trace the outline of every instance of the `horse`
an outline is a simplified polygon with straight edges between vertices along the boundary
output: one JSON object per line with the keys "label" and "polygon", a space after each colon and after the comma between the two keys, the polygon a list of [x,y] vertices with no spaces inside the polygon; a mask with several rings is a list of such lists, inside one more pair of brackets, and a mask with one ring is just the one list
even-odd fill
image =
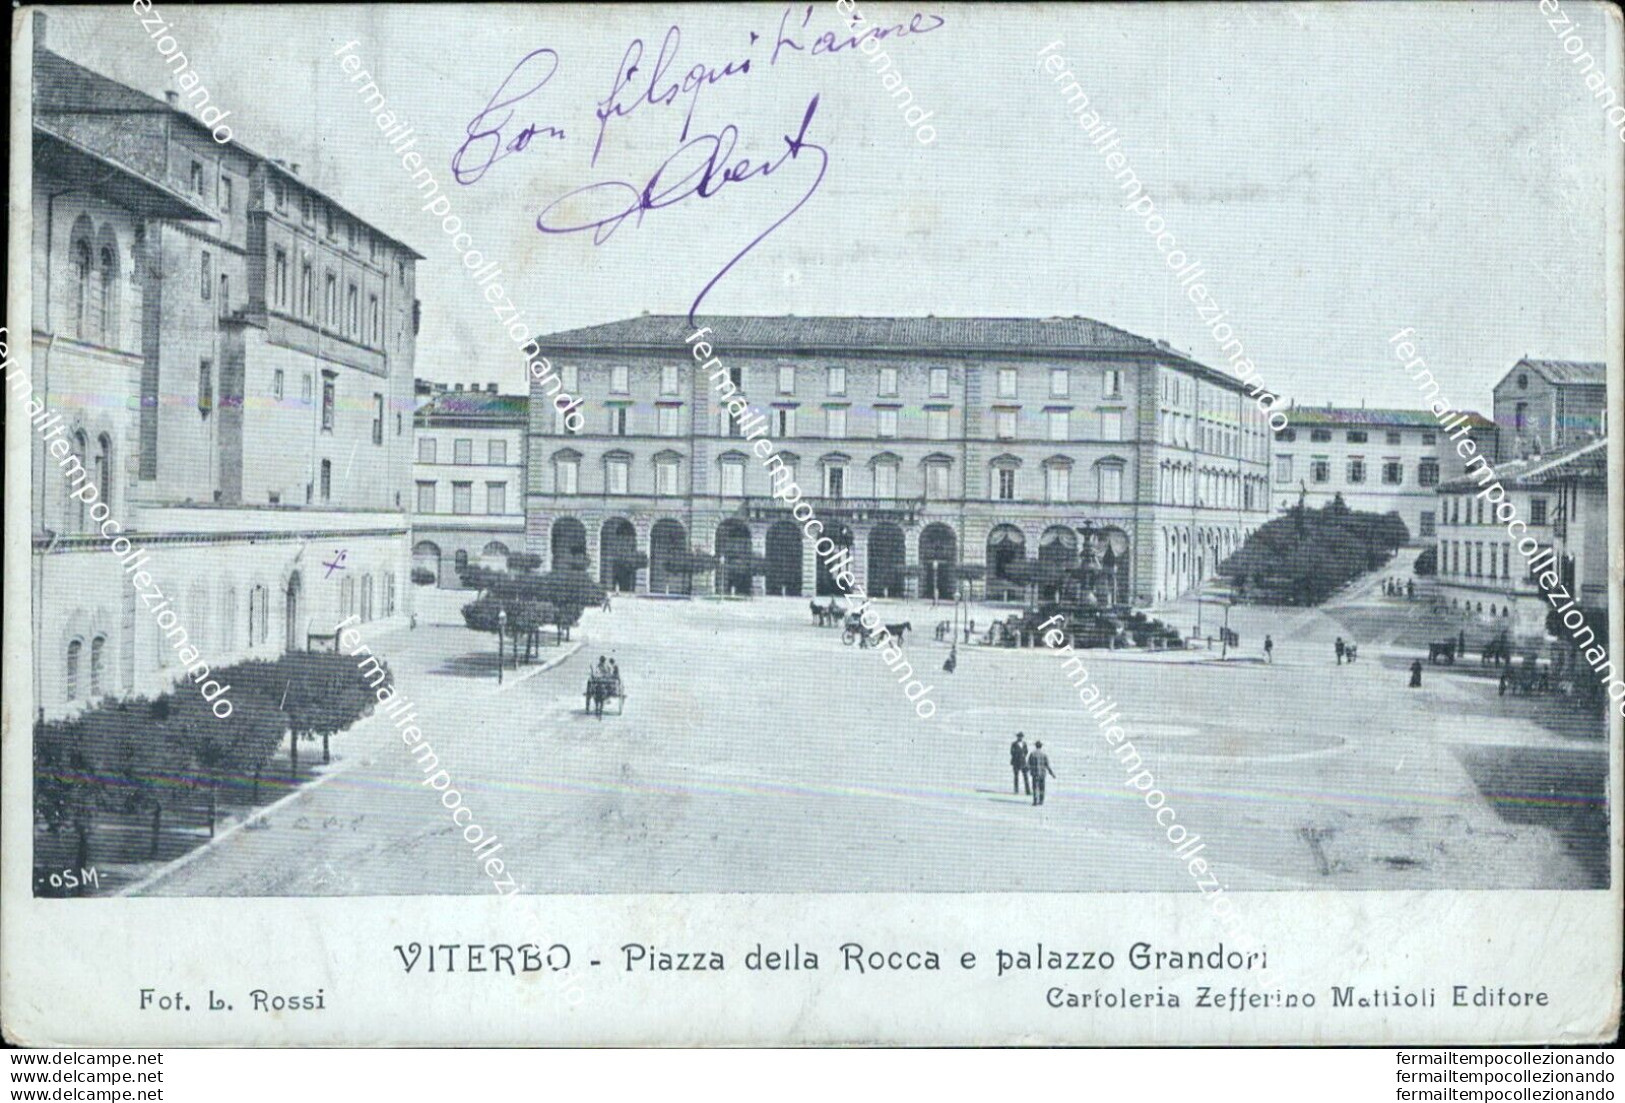
{"label": "horse", "polygon": [[618,677],[590,674],[585,691],[584,712],[592,712],[601,720],[605,701],[612,697],[623,696]]}
{"label": "horse", "polygon": [[1431,642],[1428,646],[1428,661],[1431,666],[1440,660],[1448,664],[1453,664],[1456,656],[1456,640],[1451,640],[1439,642]]}
{"label": "horse", "polygon": [[904,633],[911,630],[912,626],[910,622],[905,621],[897,624],[889,624],[885,625],[886,632],[896,638],[901,642],[904,637]]}
{"label": "horse", "polygon": [[1506,634],[1502,633],[1483,648],[1481,655],[1481,666],[1487,666],[1493,663],[1499,663],[1504,667],[1509,664],[1511,656],[1511,646]]}

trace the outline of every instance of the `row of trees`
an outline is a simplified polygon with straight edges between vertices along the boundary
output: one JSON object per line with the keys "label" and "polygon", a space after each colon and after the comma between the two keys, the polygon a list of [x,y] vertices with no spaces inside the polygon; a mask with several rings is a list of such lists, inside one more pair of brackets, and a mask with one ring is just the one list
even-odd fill
{"label": "row of trees", "polygon": [[332,652],[291,652],[274,661],[250,661],[212,671],[212,678],[229,687],[231,715],[219,719],[188,681],[156,697],[103,701],[68,719],[37,723],[33,734],[35,826],[49,834],[71,834],[79,868],[90,865],[98,816],[151,814],[151,857],[157,858],[166,810],[203,801],[212,835],[222,797],[258,804],[262,775],[285,737],[289,740],[289,778],[297,781],[299,743],[322,738],[323,762],[330,761],[330,737],[371,712],[377,697],[350,657]]}
{"label": "row of trees", "polygon": [[1320,510],[1309,509],[1302,501],[1285,516],[1274,518],[1252,533],[1241,547],[1220,565],[1219,574],[1233,581],[1238,598],[1267,603],[1318,605],[1351,580],[1382,565],[1409,540],[1409,531],[1397,513],[1380,514],[1350,510],[1339,494]]}
{"label": "row of trees", "polygon": [[495,570],[472,564],[460,569],[462,583],[479,591],[475,599],[461,608],[466,626],[473,630],[494,633],[501,632],[516,644],[516,662],[518,641],[524,641],[523,661],[533,660],[539,648],[541,629],[552,625],[558,642],[566,641],[587,607],[601,605],[606,593],[584,570],[560,570],[545,574],[539,574],[540,556],[528,554],[510,554],[507,570]]}

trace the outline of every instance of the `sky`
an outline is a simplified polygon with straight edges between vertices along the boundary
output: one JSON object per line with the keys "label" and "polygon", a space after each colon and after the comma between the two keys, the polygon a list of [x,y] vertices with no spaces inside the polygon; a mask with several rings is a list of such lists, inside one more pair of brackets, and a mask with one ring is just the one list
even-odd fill
{"label": "sky", "polygon": [[[349,42],[398,118],[414,125],[420,151],[476,249],[502,266],[501,281],[530,330],[543,334],[649,313],[702,314],[1089,316],[1223,365],[1216,344],[1076,119],[1038,53],[1055,42],[1184,252],[1204,263],[1204,282],[1268,386],[1298,404],[1421,406],[1387,339],[1404,327],[1455,405],[1489,410],[1491,387],[1518,358],[1607,359],[1607,201],[1619,208],[1625,148],[1536,3],[1008,5],[859,3],[871,26],[923,28],[881,44],[936,136],[922,145],[869,57],[854,48],[812,53],[820,34],[852,37],[834,2],[793,5],[154,6],[248,149],[300,163],[306,178],[420,253],[418,377],[522,390],[523,360],[334,55]],[[50,46],[69,58],[157,97],[175,85],[132,8],[51,9]],[[656,193],[688,176],[717,142],[738,136],[706,191],[624,220],[610,232],[541,233],[606,219],[675,155]],[[1620,90],[1618,31],[1599,6],[1566,1],[1562,8]],[[452,164],[469,134],[501,122],[502,143],[535,126],[527,145],[475,173],[485,141],[463,154],[466,184],[454,182]],[[640,101],[673,25],[675,54],[655,83],[662,91],[699,69],[718,78],[663,102]],[[640,39],[642,62],[613,102],[630,112],[599,122],[625,56]],[[534,92],[478,121],[487,104]]]}

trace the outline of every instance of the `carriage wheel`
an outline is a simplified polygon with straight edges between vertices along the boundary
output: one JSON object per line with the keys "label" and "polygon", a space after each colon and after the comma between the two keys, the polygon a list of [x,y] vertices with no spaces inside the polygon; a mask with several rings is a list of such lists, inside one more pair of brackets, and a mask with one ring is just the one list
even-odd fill
{"label": "carriage wheel", "polygon": [[850,645],[854,643],[857,637],[854,630],[848,628],[843,631],[842,638],[843,644]]}

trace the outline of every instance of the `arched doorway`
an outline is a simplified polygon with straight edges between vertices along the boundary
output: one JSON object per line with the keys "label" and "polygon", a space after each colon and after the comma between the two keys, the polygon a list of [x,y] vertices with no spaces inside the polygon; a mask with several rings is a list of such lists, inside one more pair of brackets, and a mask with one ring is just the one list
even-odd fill
{"label": "arched doorway", "polygon": [[932,523],[922,531],[920,539],[921,581],[921,596],[939,599],[951,599],[955,592],[955,570],[957,566],[957,540],[952,529],[941,523]]}
{"label": "arched doorway", "polygon": [[633,525],[624,518],[617,517],[606,520],[602,526],[600,536],[600,581],[603,586],[622,592],[635,591],[638,568],[638,555],[636,534]]}
{"label": "arched doorway", "polygon": [[794,523],[782,520],[770,525],[766,535],[767,572],[765,582],[766,592],[771,595],[800,596],[802,592],[803,551],[801,533]]}
{"label": "arched doorway", "polygon": [[441,584],[440,576],[442,556],[441,549],[431,541],[421,541],[413,546],[413,574],[420,577],[420,572],[427,571],[432,577],[430,583],[437,586]]}
{"label": "arched doorway", "polygon": [[295,571],[290,575],[285,592],[285,651],[303,650],[306,642],[301,635],[302,578],[299,572]]}
{"label": "arched doorway", "polygon": [[1097,574],[1093,580],[1095,593],[1099,599],[1110,605],[1121,606],[1129,604],[1130,574],[1130,540],[1127,532],[1115,527],[1108,527],[1097,532],[1091,542]]}
{"label": "arched doorway", "polygon": [[724,593],[746,595],[751,594],[752,541],[749,527],[742,521],[735,519],[727,519],[718,526],[715,539],[715,551],[719,559],[719,574],[722,579]]}
{"label": "arched doorway", "polygon": [[650,561],[649,572],[651,593],[689,593],[688,576],[672,569],[674,561],[686,555],[686,530],[680,522],[667,518],[655,522],[650,535]]}
{"label": "arched doorway", "polygon": [[[997,525],[990,533],[987,542],[987,595],[990,600],[1010,600],[1022,598],[1026,589],[1021,583],[1009,581],[1007,573],[1009,563],[1025,559],[1025,536],[1020,529],[1008,524]],[[922,560],[926,556],[922,549]]]}
{"label": "arched doorway", "polygon": [[904,569],[906,562],[906,545],[902,529],[894,523],[883,522],[876,525],[869,535],[867,551],[867,589],[870,594],[888,597],[904,597]]}
{"label": "arched doorway", "polygon": [[1079,561],[1079,540],[1076,532],[1069,527],[1056,525],[1045,529],[1040,538],[1038,556],[1041,600],[1059,601],[1076,589],[1074,571]]}
{"label": "arched doorway", "polygon": [[[815,595],[820,596],[840,596],[847,592],[836,580],[830,569],[825,557],[817,554],[815,549],[815,564],[816,574]],[[850,550],[855,542],[851,529],[839,522],[828,522],[824,534],[835,543],[836,548]]]}
{"label": "arched doorway", "polygon": [[498,541],[491,541],[482,549],[480,566],[496,571],[506,571],[508,567],[508,557],[510,553],[506,545]]}
{"label": "arched doorway", "polygon": [[553,520],[551,536],[551,571],[574,570],[586,570],[589,564],[586,545],[586,533],[584,525],[575,517],[561,517]]}

